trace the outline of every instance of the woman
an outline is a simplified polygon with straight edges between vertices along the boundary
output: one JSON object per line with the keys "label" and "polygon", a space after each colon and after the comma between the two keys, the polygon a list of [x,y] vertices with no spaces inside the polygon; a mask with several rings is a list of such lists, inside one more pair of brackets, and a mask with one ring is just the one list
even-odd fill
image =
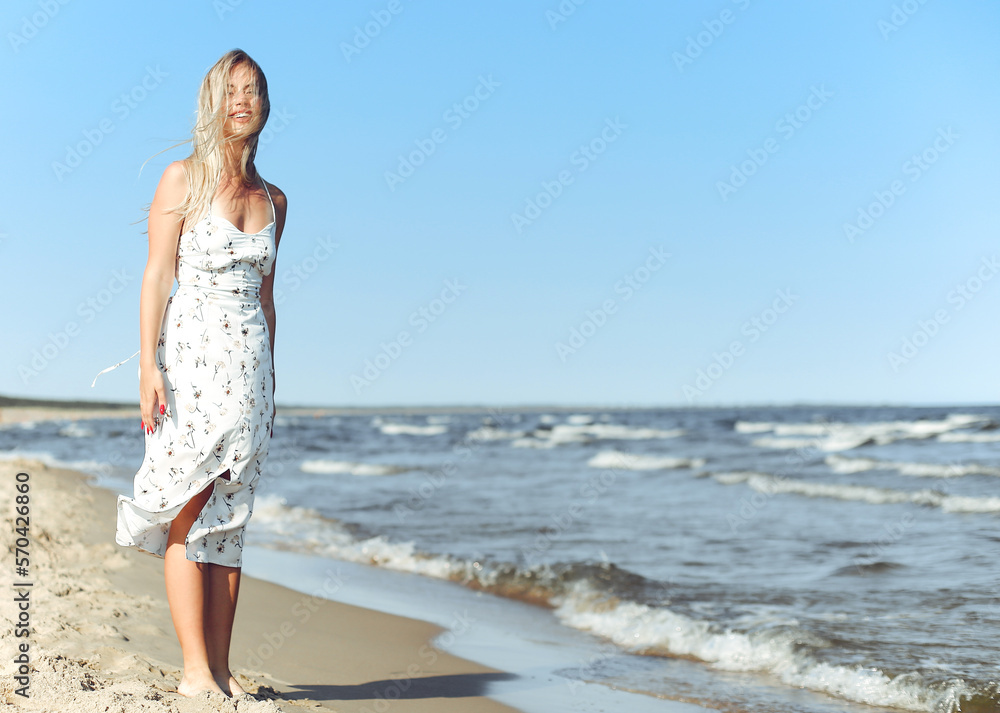
{"label": "woman", "polygon": [[[258,138],[270,114],[266,80],[258,64],[239,48],[226,53],[207,73],[200,88],[192,155],[165,168],[149,210],[149,253],[140,295],[140,403],[146,455],[135,477],[134,498],[119,495],[116,543],[163,557],[167,598],[182,651],[184,671],[177,692],[187,696],[210,690],[232,696],[245,693],[229,669],[229,647],[240,582],[244,528],[252,512],[254,492],[269,445],[275,411],[273,356],[275,318],[272,295],[275,256],[286,218],[287,198],[277,187],[261,180],[254,164]],[[178,289],[167,297],[176,276]]]}

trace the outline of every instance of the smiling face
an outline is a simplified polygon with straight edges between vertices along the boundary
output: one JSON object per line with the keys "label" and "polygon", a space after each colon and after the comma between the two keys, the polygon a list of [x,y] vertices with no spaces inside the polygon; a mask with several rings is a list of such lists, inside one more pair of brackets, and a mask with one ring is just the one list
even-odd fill
{"label": "smiling face", "polygon": [[250,70],[245,63],[234,65],[227,88],[227,116],[225,124],[225,132],[227,136],[242,133],[251,125],[260,106],[260,98]]}

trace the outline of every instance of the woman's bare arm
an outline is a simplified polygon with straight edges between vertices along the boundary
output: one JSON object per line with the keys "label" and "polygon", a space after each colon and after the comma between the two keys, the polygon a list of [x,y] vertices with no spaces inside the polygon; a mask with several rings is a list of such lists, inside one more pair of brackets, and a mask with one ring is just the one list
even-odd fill
{"label": "woman's bare arm", "polygon": [[148,428],[156,423],[160,405],[167,403],[162,375],[156,362],[156,353],[166,304],[174,279],[176,254],[182,219],[176,213],[169,213],[165,210],[183,201],[186,192],[187,181],[181,161],[175,161],[165,169],[157,188],[152,202],[148,220],[149,249],[147,263],[143,276],[140,299],[140,405],[143,421]]}

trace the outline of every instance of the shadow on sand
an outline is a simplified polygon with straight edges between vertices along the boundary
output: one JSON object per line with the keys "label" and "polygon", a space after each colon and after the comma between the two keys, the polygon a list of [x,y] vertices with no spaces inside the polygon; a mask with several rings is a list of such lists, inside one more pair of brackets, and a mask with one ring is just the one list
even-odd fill
{"label": "shadow on sand", "polygon": [[308,698],[315,700],[326,700],[407,699],[480,697],[485,695],[491,682],[515,679],[516,675],[509,673],[487,673],[446,675],[411,678],[388,679],[352,685],[296,685],[293,691],[283,692],[280,696],[288,701]]}

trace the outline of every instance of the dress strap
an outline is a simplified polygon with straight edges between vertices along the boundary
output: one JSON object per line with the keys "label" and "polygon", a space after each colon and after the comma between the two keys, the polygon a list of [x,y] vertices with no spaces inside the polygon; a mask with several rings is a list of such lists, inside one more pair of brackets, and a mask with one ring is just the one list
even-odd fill
{"label": "dress strap", "polygon": [[112,366],[106,368],[99,372],[95,377],[91,385],[92,389],[96,384],[96,382],[99,376],[120,366],[133,358],[141,353],[141,348],[131,356],[124,360],[117,363]]}
{"label": "dress strap", "polygon": [[266,181],[261,177],[261,181],[264,185],[272,210],[272,222],[276,223],[276,212],[274,207],[273,200],[269,191]]}

